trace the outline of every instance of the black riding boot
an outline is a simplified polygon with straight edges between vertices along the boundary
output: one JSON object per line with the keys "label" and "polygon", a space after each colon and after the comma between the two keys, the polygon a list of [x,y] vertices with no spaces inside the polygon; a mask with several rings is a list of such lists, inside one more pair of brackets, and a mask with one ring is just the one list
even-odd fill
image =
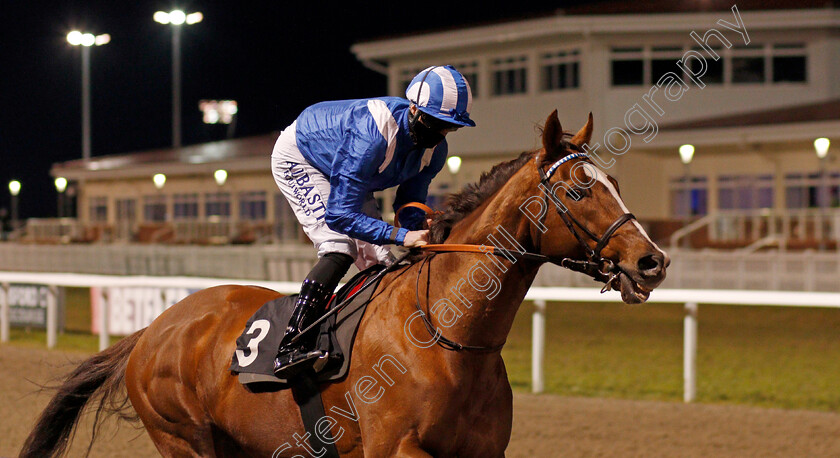
{"label": "black riding boot", "polygon": [[353,261],[351,256],[341,253],[328,253],[322,257],[304,281],[290,321],[280,345],[275,363],[274,372],[278,378],[289,379],[310,367],[317,359],[327,357],[325,353],[315,348],[318,335],[318,329],[312,329],[292,344],[292,339],[322,316],[336,286],[340,280],[346,273]]}

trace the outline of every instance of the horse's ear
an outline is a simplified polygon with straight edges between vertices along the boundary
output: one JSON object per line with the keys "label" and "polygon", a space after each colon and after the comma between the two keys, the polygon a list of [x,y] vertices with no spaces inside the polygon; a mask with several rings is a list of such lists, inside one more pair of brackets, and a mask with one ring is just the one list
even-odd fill
{"label": "horse's ear", "polygon": [[563,131],[559,119],[557,110],[555,109],[548,117],[544,126],[542,136],[542,140],[545,153],[544,160],[551,160],[560,152],[562,152],[562,147]]}
{"label": "horse's ear", "polygon": [[589,143],[591,139],[593,127],[593,116],[590,111],[587,123],[570,139],[571,143],[579,147]]}

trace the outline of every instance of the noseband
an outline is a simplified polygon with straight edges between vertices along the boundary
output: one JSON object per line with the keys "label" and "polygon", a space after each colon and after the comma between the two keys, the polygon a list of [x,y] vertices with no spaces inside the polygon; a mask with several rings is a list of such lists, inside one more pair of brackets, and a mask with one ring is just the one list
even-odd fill
{"label": "noseband", "polygon": [[[567,209],[560,204],[554,196],[553,202],[557,213],[568,229],[576,239],[586,255],[587,260],[576,260],[569,258],[562,258],[557,264],[574,271],[586,274],[597,281],[606,283],[601,292],[609,291],[611,282],[621,270],[610,260],[601,256],[602,249],[607,245],[614,233],[623,225],[636,217],[631,213],[625,213],[618,217],[606,230],[603,235],[599,237],[587,228]],[[584,152],[577,152],[568,155],[554,163],[546,172],[538,165],[540,181],[544,188],[543,203],[547,209],[549,199],[547,193],[551,191],[550,179],[559,166],[568,161],[577,158],[588,158]],[[583,234],[596,243],[595,248],[590,248]],[[545,227],[544,222],[547,214],[547,210],[542,216],[540,223]],[[572,148],[580,151],[575,144],[568,144]]]}

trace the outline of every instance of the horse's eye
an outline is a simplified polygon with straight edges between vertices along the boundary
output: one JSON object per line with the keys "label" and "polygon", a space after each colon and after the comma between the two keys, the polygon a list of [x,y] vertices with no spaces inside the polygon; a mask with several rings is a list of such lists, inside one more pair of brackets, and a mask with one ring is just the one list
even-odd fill
{"label": "horse's eye", "polygon": [[584,191],[581,189],[568,189],[566,195],[569,199],[576,201],[580,201],[585,195]]}

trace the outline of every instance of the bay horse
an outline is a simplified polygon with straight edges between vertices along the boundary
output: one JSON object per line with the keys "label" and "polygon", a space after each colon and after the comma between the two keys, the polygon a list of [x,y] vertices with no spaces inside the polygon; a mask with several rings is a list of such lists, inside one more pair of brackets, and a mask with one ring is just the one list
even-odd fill
{"label": "bay horse", "polygon": [[[426,254],[422,258],[383,277],[356,334],[349,374],[341,380],[319,386],[327,415],[316,426],[316,433],[333,442],[342,457],[430,457],[504,457],[512,427],[512,392],[500,352],[520,304],[544,261],[534,258],[511,259],[478,253]],[[66,378],[26,441],[21,456],[38,458],[63,454],[84,405],[97,405],[97,415],[111,410],[130,417],[132,406],[160,453],[167,457],[198,456],[321,456],[325,451],[311,448],[291,390],[256,392],[247,390],[228,369],[236,341],[250,316],[264,303],[279,296],[278,292],[250,286],[218,286],[194,293],[161,314],[152,324],[85,361]],[[585,261],[597,247],[602,260],[614,266],[607,284],[621,290],[624,302],[640,303],[664,280],[669,257],[653,243],[622,202],[616,182],[579,153],[592,134],[592,115],[577,135],[564,134],[555,109],[543,126],[542,148],[497,166],[450,199],[448,210],[434,218],[429,236],[432,243],[484,245],[494,234],[539,255]],[[420,300],[431,325],[453,342],[490,350],[480,352],[458,351],[438,345],[416,316]],[[575,219],[574,225],[558,211],[550,206],[548,197]],[[582,240],[580,231],[606,235],[600,240]],[[551,197],[541,190],[540,185],[551,184]],[[537,213],[528,203],[543,207]],[[568,183],[589,183],[588,188]]]}

